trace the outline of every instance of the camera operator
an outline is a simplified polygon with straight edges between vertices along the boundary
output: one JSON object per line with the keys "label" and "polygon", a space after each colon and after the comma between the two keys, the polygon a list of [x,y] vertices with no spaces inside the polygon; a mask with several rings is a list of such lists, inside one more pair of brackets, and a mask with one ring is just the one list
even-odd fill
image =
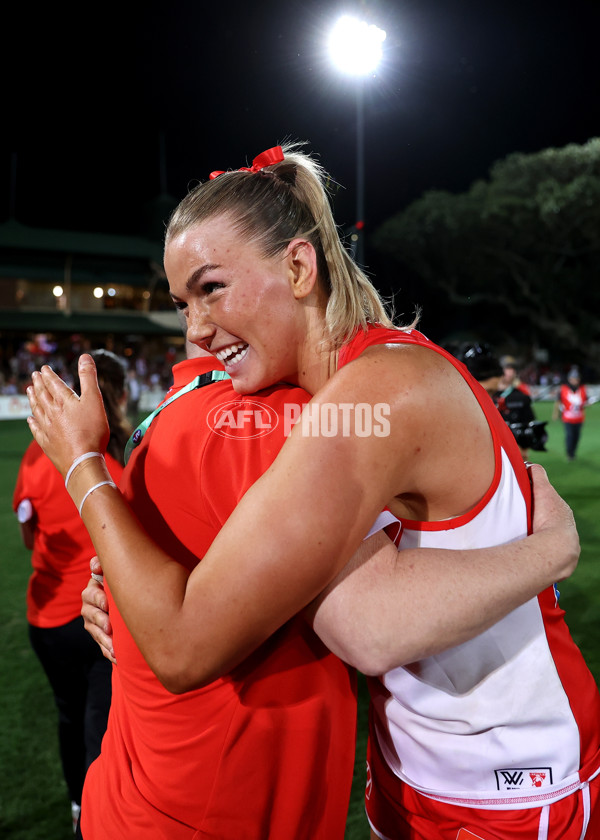
{"label": "camera operator", "polygon": [[502,366],[489,345],[485,343],[470,343],[463,345],[457,357],[463,362],[471,374],[484,388],[489,393],[512,432],[519,446],[523,458],[527,461],[529,448],[544,452],[547,435],[545,430],[546,422],[536,421],[532,406],[531,397],[519,388],[510,385],[503,390],[500,390],[504,373]]}

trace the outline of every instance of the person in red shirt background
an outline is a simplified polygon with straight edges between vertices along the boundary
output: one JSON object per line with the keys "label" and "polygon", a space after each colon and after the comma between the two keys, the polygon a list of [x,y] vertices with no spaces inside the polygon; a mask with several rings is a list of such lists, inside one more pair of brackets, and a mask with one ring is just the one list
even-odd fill
{"label": "person in red shirt background", "polygon": [[[81,616],[81,593],[89,577],[89,561],[95,552],[90,538],[57,470],[36,442],[32,440],[22,459],[13,496],[13,508],[17,515],[24,544],[31,552],[32,571],[26,596],[28,629],[31,645],[43,668],[51,686],[58,712],[58,735],[62,768],[70,799],[74,830],[78,819],[84,779],[89,766],[99,753],[111,701],[111,665],[102,656],[84,628]],[[131,430],[124,418],[126,366],[118,357],[109,351],[97,350],[92,353],[98,368],[100,385],[111,433],[106,460],[112,478],[117,484],[122,473],[124,447]]]}
{"label": "person in red shirt background", "polygon": [[588,402],[588,395],[585,387],[581,382],[581,377],[577,368],[573,368],[568,372],[567,382],[561,385],[553,412],[553,421],[560,416],[564,426],[567,461],[574,461],[585,417],[584,407]]}
{"label": "person in red shirt background", "polygon": [[499,386],[500,391],[509,388],[514,388],[531,397],[531,390],[528,385],[521,380],[518,374],[516,360],[511,356],[505,356],[501,358],[501,363],[503,370],[503,374]]}

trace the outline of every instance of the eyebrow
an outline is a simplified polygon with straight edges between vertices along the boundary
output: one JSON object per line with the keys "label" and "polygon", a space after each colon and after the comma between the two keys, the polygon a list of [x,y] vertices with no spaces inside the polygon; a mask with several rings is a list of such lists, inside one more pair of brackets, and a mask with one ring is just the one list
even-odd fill
{"label": "eyebrow", "polygon": [[186,283],[186,290],[190,292],[194,285],[199,282],[202,277],[207,271],[211,271],[222,267],[218,264],[205,264],[192,273],[188,279]]}

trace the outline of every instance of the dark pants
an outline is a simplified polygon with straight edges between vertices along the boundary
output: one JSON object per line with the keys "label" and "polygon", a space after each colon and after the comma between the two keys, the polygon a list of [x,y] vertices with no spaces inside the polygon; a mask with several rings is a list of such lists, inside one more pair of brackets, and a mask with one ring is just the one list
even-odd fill
{"label": "dark pants", "polygon": [[111,698],[111,663],[103,657],[98,646],[84,629],[82,616],[67,624],[53,628],[40,628],[29,625],[30,642],[50,682],[59,716],[58,727],[60,755],[65,779],[71,800],[80,804],[84,778],[90,764],[100,753],[101,742],[106,728]]}
{"label": "dark pants", "polygon": [[574,458],[579,441],[583,423],[570,423],[564,422],[565,434],[565,443],[567,456],[570,460]]}

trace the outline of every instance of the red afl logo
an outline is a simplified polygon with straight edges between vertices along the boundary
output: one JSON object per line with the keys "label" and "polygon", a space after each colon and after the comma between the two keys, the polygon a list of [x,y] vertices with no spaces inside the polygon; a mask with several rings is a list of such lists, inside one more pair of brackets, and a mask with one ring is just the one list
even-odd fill
{"label": "red afl logo", "polygon": [[207,424],[211,430],[223,437],[235,439],[248,439],[262,437],[273,431],[279,423],[279,418],[276,412],[269,406],[253,400],[232,400],[218,406],[210,412],[207,418]]}

